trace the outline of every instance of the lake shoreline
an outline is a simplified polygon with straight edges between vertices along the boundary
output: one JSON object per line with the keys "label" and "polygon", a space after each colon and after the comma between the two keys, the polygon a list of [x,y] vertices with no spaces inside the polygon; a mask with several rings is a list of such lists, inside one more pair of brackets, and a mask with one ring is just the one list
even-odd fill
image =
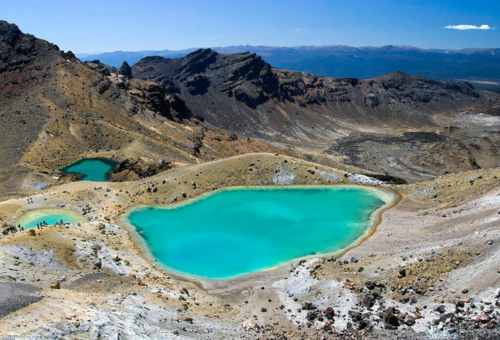
{"label": "lake shoreline", "polygon": [[[92,158],[84,158],[77,161],[61,168],[61,172],[67,175],[74,175],[79,177],[79,180],[92,181],[108,181],[111,175],[118,165],[116,161],[108,158],[100,157],[96,157]],[[95,174],[91,174],[90,172],[84,172],[78,168],[82,166],[87,163],[93,163],[96,162],[102,162],[107,168],[105,173],[98,175],[99,179],[94,179]],[[73,168],[76,168],[76,170],[69,170]],[[93,179],[87,179],[91,177]]]}
{"label": "lake shoreline", "polygon": [[[57,215],[61,215],[68,216],[71,221],[70,224],[82,222],[84,221],[84,217],[75,212],[69,209],[59,208],[42,208],[40,209],[35,209],[24,212],[17,220],[16,225],[21,225],[25,229],[32,229],[36,227],[24,227],[33,222],[31,221],[37,220],[46,216]],[[55,224],[48,224],[48,226],[52,226]]]}
{"label": "lake shoreline", "polygon": [[[356,184],[335,184],[333,185],[295,185],[233,186],[220,188],[212,191],[205,192],[195,197],[190,198],[186,200],[172,204],[154,205],[139,205],[135,206],[119,217],[119,224],[127,229],[140,254],[151,263],[175,278],[193,283],[206,290],[221,289],[239,285],[242,283],[256,281],[261,277],[270,275],[269,273],[312,258],[337,257],[341,256],[350,250],[359,246],[373,235],[382,221],[382,216],[383,212],[397,205],[401,199],[401,195],[393,190],[386,188]],[[155,209],[178,209],[205,199],[222,192],[242,190],[286,190],[303,189],[307,190],[322,189],[332,190],[339,189],[350,189],[348,188],[360,189],[372,192],[385,203],[371,213],[369,219],[369,225],[365,228],[364,232],[351,243],[345,247],[332,251],[320,252],[310,255],[297,257],[257,271],[239,274],[232,277],[221,279],[212,279],[178,271],[162,263],[154,256],[145,240],[139,233],[134,225],[129,221],[128,216],[137,210],[150,208]]]}

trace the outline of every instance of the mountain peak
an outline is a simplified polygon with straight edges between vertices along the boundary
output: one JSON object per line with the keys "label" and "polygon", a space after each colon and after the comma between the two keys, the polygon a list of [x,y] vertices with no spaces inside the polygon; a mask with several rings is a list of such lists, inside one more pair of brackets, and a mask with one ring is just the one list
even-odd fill
{"label": "mountain peak", "polygon": [[189,74],[192,74],[205,72],[209,65],[210,65],[216,61],[219,54],[211,49],[199,49],[189,54],[184,58],[183,62],[184,68],[183,66],[183,71]]}
{"label": "mountain peak", "polygon": [[33,36],[28,34],[24,34],[15,24],[11,24],[5,21],[0,21],[0,72],[7,70],[15,70],[20,69],[26,65],[33,63],[34,61],[38,61],[43,65],[53,57],[61,56],[59,49],[56,45],[50,43],[44,40],[36,38]]}
{"label": "mountain peak", "polygon": [[219,54],[210,48],[199,48],[192,52],[187,54],[186,57],[189,58],[195,58],[213,54]]}
{"label": "mountain peak", "polygon": [[144,62],[159,62],[167,60],[168,59],[161,56],[147,56],[141,59],[137,62],[138,64]]}
{"label": "mountain peak", "polygon": [[19,38],[22,34],[21,30],[19,29],[17,25],[9,23],[6,21],[0,20],[0,43],[4,43],[12,46]]}

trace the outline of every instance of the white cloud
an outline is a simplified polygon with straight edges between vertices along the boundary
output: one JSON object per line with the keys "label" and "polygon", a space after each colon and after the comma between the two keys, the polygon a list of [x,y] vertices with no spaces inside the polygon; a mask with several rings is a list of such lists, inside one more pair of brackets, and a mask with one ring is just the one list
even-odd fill
{"label": "white cloud", "polygon": [[464,31],[465,30],[491,30],[494,28],[491,26],[486,24],[478,25],[462,24],[458,24],[460,25],[448,25],[444,27],[447,29]]}

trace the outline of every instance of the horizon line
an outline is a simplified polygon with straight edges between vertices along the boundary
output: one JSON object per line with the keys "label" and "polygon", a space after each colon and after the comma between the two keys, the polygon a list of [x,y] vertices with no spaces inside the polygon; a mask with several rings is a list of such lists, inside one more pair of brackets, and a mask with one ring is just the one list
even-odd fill
{"label": "horizon line", "polygon": [[260,45],[243,44],[239,45],[209,46],[194,47],[178,49],[170,49],[166,48],[162,49],[122,50],[124,49],[110,51],[90,52],[74,52],[78,55],[83,56],[116,53],[129,53],[152,52],[181,52],[192,51],[200,49],[216,49],[239,48],[243,47],[258,48],[290,49],[309,48],[314,48],[318,49],[325,48],[338,48],[345,47],[343,48],[363,49],[374,48],[372,49],[391,48],[410,49],[426,51],[466,51],[475,50],[479,51],[494,50],[500,50],[500,47],[475,47],[453,48],[429,48],[410,45],[397,45],[393,44],[381,45],[358,45],[360,46],[352,45],[339,44],[323,45],[293,45],[289,46],[269,45]]}

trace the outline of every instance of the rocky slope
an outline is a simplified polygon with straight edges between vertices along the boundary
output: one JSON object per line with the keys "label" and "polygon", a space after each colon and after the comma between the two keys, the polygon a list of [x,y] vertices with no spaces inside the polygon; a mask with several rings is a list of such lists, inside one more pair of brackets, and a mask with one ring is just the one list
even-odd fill
{"label": "rocky slope", "polygon": [[[316,77],[309,74],[274,69],[255,54],[248,53],[224,55],[205,48],[178,59],[155,57],[144,58],[133,66],[133,77],[159,82],[167,91],[183,98],[190,113],[205,120],[212,125],[270,141],[329,156],[342,158],[345,162],[378,172],[412,181],[436,176],[450,171],[475,169],[500,165],[498,126],[493,126],[469,125],[458,116],[465,111],[471,113],[466,118],[480,112],[497,116],[500,105],[499,96],[493,93],[477,90],[468,82],[436,81],[395,73],[367,80]],[[388,163],[386,150],[390,150],[393,161]],[[437,138],[418,138],[427,135]]]}
{"label": "rocky slope", "polygon": [[0,128],[2,132],[0,139],[0,191],[3,195],[19,191],[34,190],[33,185],[53,183],[52,177],[60,167],[88,155],[110,156],[118,160],[143,158],[146,162],[157,164],[161,160],[183,163],[191,163],[230,155],[240,152],[273,150],[269,145],[257,141],[231,138],[228,132],[206,127],[198,121],[181,121],[190,115],[181,99],[174,95],[167,94],[164,88],[153,82],[131,79],[116,72],[112,72],[104,65],[97,62],[82,63],[69,52],[60,51],[57,46],[23,33],[15,25],[2,21],[0,25]]}
{"label": "rocky slope", "polygon": [[322,131],[311,131],[315,126],[319,128],[326,124],[354,123],[364,125],[419,127],[432,124],[431,113],[443,112],[481,102],[483,98],[468,82],[441,82],[412,77],[400,72],[369,80],[324,78],[306,74],[274,69],[257,55],[248,53],[228,55],[219,54],[209,49],[195,51],[181,59],[167,59],[160,57],[149,57],[143,59],[133,66],[133,76],[141,79],[154,80],[161,83],[167,91],[181,94],[191,111],[214,125],[233,130],[262,135],[280,133],[293,137],[300,137],[301,132],[317,138]]}

